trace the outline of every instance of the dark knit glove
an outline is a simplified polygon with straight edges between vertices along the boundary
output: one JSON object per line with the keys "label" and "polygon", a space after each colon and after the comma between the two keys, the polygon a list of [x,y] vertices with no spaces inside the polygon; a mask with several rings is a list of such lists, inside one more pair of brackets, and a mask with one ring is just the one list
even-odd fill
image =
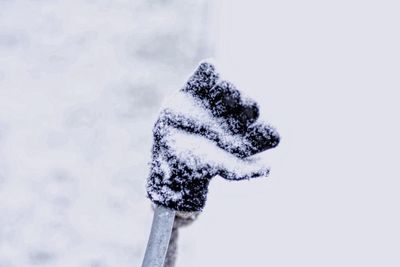
{"label": "dark knit glove", "polygon": [[202,210],[205,204],[210,179],[218,175],[229,180],[237,180],[248,179],[268,175],[269,169],[252,157],[255,154],[277,146],[279,142],[279,135],[271,126],[257,121],[259,114],[258,105],[252,100],[243,97],[239,91],[231,83],[219,79],[219,75],[212,64],[205,62],[200,64],[183,88],[169,99],[165,104],[155,125],[153,131],[154,139],[150,175],[147,186],[148,197],[156,204],[160,205],[179,211],[193,212]]}

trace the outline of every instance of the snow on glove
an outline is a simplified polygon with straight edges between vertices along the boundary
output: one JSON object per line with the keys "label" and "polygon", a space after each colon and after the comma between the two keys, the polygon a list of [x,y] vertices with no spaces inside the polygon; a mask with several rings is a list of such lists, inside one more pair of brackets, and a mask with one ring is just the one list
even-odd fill
{"label": "snow on glove", "polygon": [[268,175],[269,169],[252,157],[258,153],[277,146],[279,142],[279,134],[270,126],[261,122],[257,122],[259,111],[258,105],[253,100],[243,97],[239,91],[230,82],[222,80],[212,64],[205,62],[200,64],[183,88],[166,101],[153,130],[154,139],[150,174],[147,186],[148,197],[156,204],[179,211],[192,212],[201,211],[205,204],[209,183],[212,178],[217,175],[229,180],[238,180],[254,178]]}

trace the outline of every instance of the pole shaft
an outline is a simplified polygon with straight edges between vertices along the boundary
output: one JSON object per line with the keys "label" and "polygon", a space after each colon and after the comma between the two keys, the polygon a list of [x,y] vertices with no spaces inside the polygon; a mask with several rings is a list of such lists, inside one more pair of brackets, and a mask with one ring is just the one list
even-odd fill
{"label": "pole shaft", "polygon": [[142,266],[143,267],[163,267],[165,258],[167,251],[173,225],[175,216],[175,211],[166,208],[161,206],[156,206],[154,213],[151,231],[150,234]]}

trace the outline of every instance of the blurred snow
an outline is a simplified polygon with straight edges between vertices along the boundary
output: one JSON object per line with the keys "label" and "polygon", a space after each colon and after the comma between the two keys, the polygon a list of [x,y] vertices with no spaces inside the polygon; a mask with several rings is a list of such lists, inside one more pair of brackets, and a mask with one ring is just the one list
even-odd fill
{"label": "blurred snow", "polygon": [[124,0],[50,1],[19,1],[0,1],[0,267],[41,266],[81,266],[96,267],[119,266],[139,266],[144,252],[152,215],[149,201],[145,196],[145,185],[150,157],[152,127],[161,101],[166,94],[181,87],[186,76],[203,56],[210,56],[213,35],[209,26],[209,4],[205,1],[128,1]]}

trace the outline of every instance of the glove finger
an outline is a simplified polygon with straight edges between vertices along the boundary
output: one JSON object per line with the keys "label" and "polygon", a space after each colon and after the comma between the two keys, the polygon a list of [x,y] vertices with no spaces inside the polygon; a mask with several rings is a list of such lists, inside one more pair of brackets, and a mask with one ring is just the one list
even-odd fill
{"label": "glove finger", "polygon": [[183,92],[188,92],[200,99],[205,99],[208,94],[210,89],[216,84],[218,79],[219,79],[219,75],[216,71],[214,66],[210,63],[206,62],[202,62],[197,68],[182,89]]}

